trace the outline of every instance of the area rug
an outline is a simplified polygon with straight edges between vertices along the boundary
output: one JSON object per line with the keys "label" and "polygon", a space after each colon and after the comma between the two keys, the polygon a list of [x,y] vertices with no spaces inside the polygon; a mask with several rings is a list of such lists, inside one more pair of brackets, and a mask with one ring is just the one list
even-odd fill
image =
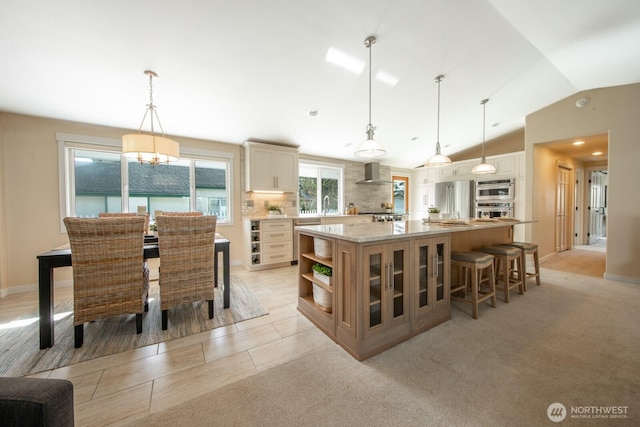
{"label": "area rug", "polygon": [[69,365],[206,331],[268,314],[258,298],[244,285],[239,277],[232,276],[230,308],[224,309],[222,289],[216,288],[214,303],[214,319],[208,319],[208,306],[206,302],[187,304],[168,309],[169,326],[164,332],[161,328],[161,313],[158,294],[159,290],[157,282],[151,284],[149,310],[143,317],[143,330],[141,334],[136,334],[135,315],[115,316],[84,324],[84,345],[78,349],[74,348],[73,301],[63,301],[55,305],[55,343],[52,348],[39,350],[39,327],[37,310],[16,320],[0,331],[0,376],[22,376]]}

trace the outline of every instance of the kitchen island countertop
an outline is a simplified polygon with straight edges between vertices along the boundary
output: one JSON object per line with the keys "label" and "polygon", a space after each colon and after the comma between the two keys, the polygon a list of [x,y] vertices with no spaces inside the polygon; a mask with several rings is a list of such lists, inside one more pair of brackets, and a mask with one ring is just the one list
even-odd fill
{"label": "kitchen island countertop", "polygon": [[352,224],[336,224],[301,226],[295,228],[298,230],[321,237],[336,238],[357,243],[375,242],[375,241],[452,233],[475,230],[509,226],[532,223],[536,221],[508,220],[484,221],[461,221],[455,224],[444,221],[436,222],[424,222],[420,220],[407,220],[409,221],[379,222]]}

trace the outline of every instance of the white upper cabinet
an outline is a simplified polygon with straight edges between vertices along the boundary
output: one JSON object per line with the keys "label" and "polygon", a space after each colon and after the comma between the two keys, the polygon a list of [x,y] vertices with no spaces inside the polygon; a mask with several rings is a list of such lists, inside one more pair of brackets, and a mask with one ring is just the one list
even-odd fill
{"label": "white upper cabinet", "polygon": [[245,151],[246,185],[245,191],[264,191],[297,192],[298,188],[298,150],[295,148],[248,141],[244,143]]}

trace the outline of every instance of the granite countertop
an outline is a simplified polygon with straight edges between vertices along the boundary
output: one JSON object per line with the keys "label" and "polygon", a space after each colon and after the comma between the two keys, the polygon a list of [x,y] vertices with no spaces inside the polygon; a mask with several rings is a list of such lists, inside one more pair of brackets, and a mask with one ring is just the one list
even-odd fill
{"label": "granite countertop", "polygon": [[532,223],[536,221],[505,220],[487,221],[459,221],[454,224],[446,221],[432,222],[424,222],[420,220],[411,220],[407,221],[381,222],[364,223],[348,225],[342,224],[300,226],[295,229],[305,234],[321,237],[336,238],[359,243],[379,241],[383,240],[443,234],[455,232],[468,231],[486,228],[504,227],[521,224]]}
{"label": "granite countertop", "polygon": [[259,215],[249,216],[248,219],[253,220],[261,220],[294,219],[310,219],[333,218],[340,218],[361,217],[370,216],[374,214],[359,214],[353,215],[339,214],[317,215],[284,215],[275,216],[263,215]]}

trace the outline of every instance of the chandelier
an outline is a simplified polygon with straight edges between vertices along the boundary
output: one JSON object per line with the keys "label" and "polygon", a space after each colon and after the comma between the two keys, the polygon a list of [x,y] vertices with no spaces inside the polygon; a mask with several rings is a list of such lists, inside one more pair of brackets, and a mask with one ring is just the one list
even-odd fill
{"label": "chandelier", "polygon": [[[137,133],[123,135],[122,140],[123,153],[126,157],[138,160],[141,164],[146,162],[152,165],[179,160],[179,145],[177,142],[165,137],[164,132],[157,113],[157,108],[153,103],[153,77],[159,77],[156,73],[147,69],[144,73],[149,76],[150,100]],[[148,115],[150,122],[150,133],[143,133],[142,128]],[[154,120],[157,121],[162,136],[156,135],[154,128]]]}

